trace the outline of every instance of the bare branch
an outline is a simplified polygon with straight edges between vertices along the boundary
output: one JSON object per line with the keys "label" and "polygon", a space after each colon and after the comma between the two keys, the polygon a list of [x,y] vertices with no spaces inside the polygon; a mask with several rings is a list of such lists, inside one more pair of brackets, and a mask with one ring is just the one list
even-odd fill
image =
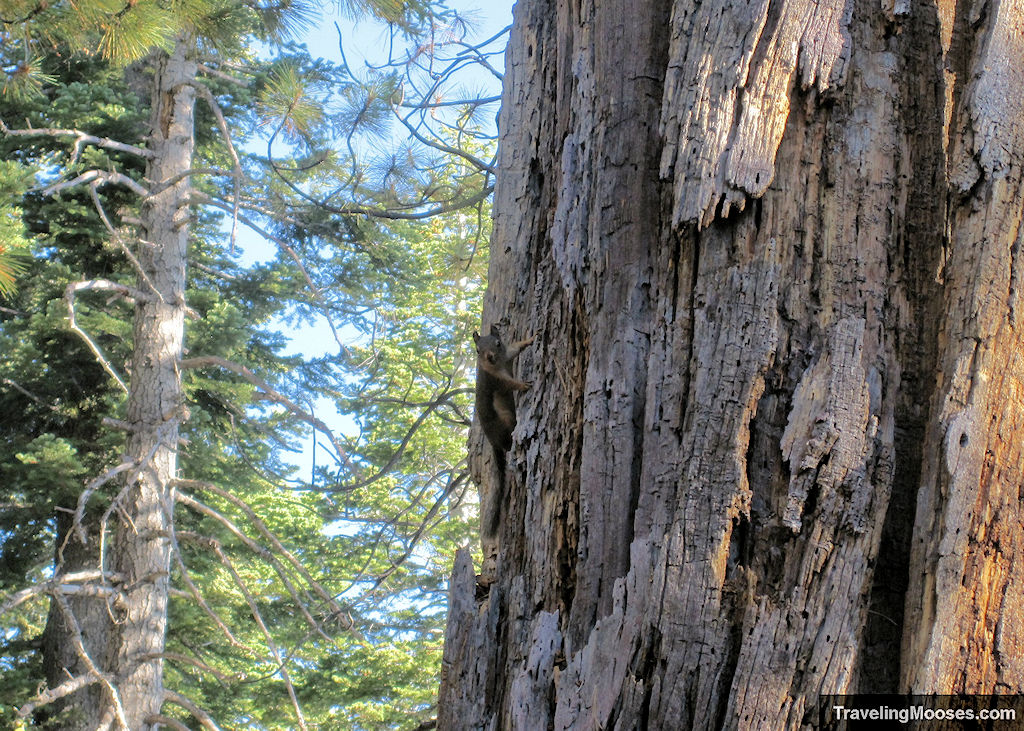
{"label": "bare branch", "polygon": [[320,597],[329,607],[332,613],[340,615],[343,611],[332,596],[309,573],[304,564],[281,544],[279,540],[256,513],[247,503],[231,493],[210,483],[196,480],[189,480],[177,479],[174,484],[181,487],[206,490],[233,504],[244,512],[255,528],[294,569]]}
{"label": "bare branch", "polygon": [[[345,347],[332,320],[322,293],[313,280],[301,259],[292,247],[283,239],[274,235],[244,215],[238,215],[239,221],[268,240],[274,243],[288,254],[298,268],[310,290],[313,294],[339,348],[344,351]],[[198,203],[211,205],[226,210],[232,210],[225,203],[197,191],[192,191],[190,198]]]}
{"label": "bare branch", "polygon": [[130,177],[121,173],[96,170],[90,170],[81,174],[72,180],[59,182],[47,187],[42,191],[44,195],[52,195],[62,190],[84,184],[104,185],[109,184],[118,184],[123,185],[142,197],[147,197],[151,194],[149,190]]}
{"label": "bare branch", "polygon": [[52,404],[48,404],[40,397],[29,391],[16,382],[8,378],[4,378],[2,382],[18,391],[33,401],[45,407],[54,412],[59,412],[59,407]]}
{"label": "bare branch", "polygon": [[266,625],[256,602],[244,581],[224,551],[220,542],[210,537],[207,544],[212,548],[231,575],[235,584],[242,593],[250,609],[251,615],[264,636],[264,640],[277,666],[277,671],[284,682],[295,712],[300,730],[307,731],[307,725],[286,665],[269,630]]}
{"label": "bare branch", "polygon": [[[84,570],[65,574],[57,575],[45,581],[26,588],[12,594],[0,607],[0,616],[13,609],[33,597],[42,594],[52,594],[56,592],[61,592],[65,594],[76,593],[74,584],[91,581],[102,578],[116,579],[115,575],[107,574],[105,578],[99,570]],[[104,588],[102,592],[98,591],[95,593],[105,593],[112,590]]]}
{"label": "bare branch", "polygon": [[183,723],[173,718],[159,714],[151,714],[144,719],[148,728],[157,728],[162,725],[180,731],[190,731],[190,729]]}
{"label": "bare branch", "polygon": [[200,63],[197,66],[198,70],[208,75],[228,82],[243,88],[248,88],[250,83],[232,76],[222,71]]}
{"label": "bare branch", "polygon": [[[84,523],[85,508],[93,493],[116,476],[135,467],[134,462],[122,462],[91,481],[85,488],[79,496],[73,522],[78,538],[82,544],[87,544],[87,536]],[[65,538],[65,542],[70,539],[71,531]],[[63,544],[59,553],[62,554]]]}
{"label": "bare branch", "polygon": [[217,612],[210,607],[194,582],[181,556],[180,550],[175,550],[174,555],[183,579],[191,594],[198,604],[224,634],[233,647],[249,650],[248,646],[238,640],[231,631],[227,623],[223,621]]}
{"label": "bare branch", "polygon": [[94,181],[89,187],[92,200],[96,209],[109,233],[133,266],[139,276],[161,303],[165,301],[162,295],[153,283],[137,259],[125,243],[119,231],[114,228],[101,202],[97,191],[99,183]]}
{"label": "bare branch", "polygon": [[153,151],[107,138],[102,138],[74,129],[44,128],[31,128],[15,130],[11,129],[0,119],[0,131],[9,136],[32,136],[75,137],[75,148],[74,159],[77,159],[83,144],[91,144],[103,148],[112,149],[133,154],[148,159],[153,157]]}
{"label": "bare branch", "polygon": [[268,562],[278,575],[296,606],[313,629],[322,634],[325,639],[330,640],[328,636],[323,633],[318,623],[309,613],[305,602],[300,596],[288,575],[285,568],[272,552],[248,536],[231,520],[211,507],[188,495],[179,493],[179,501],[198,512],[212,518],[221,524],[246,545],[254,553]]}
{"label": "bare branch", "polygon": [[501,100],[501,95],[469,99],[461,99],[445,101],[440,100],[428,101],[423,101],[416,103],[402,102],[398,107],[415,110],[423,110],[447,107],[460,106],[475,106],[498,102]]}
{"label": "bare branch", "polygon": [[40,692],[30,701],[21,706],[16,713],[21,718],[26,718],[37,709],[76,692],[95,683],[99,682],[99,678],[91,675],[81,675],[71,678],[54,688]]}
{"label": "bare branch", "polygon": [[126,394],[128,389],[124,381],[111,364],[100,348],[84,330],[79,327],[76,321],[76,314],[74,301],[76,292],[84,290],[104,290],[117,292],[125,296],[144,301],[149,299],[147,295],[128,286],[102,279],[94,279],[69,284],[65,291],[65,299],[67,304],[69,324],[70,329],[82,338],[99,361],[101,365],[114,379]]}
{"label": "bare branch", "polygon": [[165,700],[175,704],[183,708],[193,715],[207,731],[221,731],[209,714],[189,699],[182,695],[173,691],[165,690],[164,693]]}
{"label": "bare branch", "polygon": [[396,117],[406,128],[413,137],[423,144],[447,154],[463,158],[469,162],[475,167],[494,176],[495,172],[493,165],[486,163],[475,156],[463,150],[449,146],[437,140],[431,140],[423,136],[413,125],[408,122],[407,118],[400,115],[394,107],[392,110]]}
{"label": "bare branch", "polygon": [[106,690],[111,702],[112,713],[124,729],[129,728],[122,703],[117,690],[110,678],[98,668],[85,648],[82,637],[81,628],[66,598],[60,592],[53,595],[70,630],[71,640],[77,655],[88,671],[88,676],[94,678],[103,685]]}
{"label": "bare branch", "polygon": [[167,652],[149,654],[142,656],[141,660],[161,659],[184,664],[192,666],[200,670],[204,673],[210,674],[223,684],[225,684],[229,681],[234,681],[243,680],[244,676],[227,674],[210,665],[192,657],[178,653]]}
{"label": "bare branch", "polygon": [[232,218],[232,225],[230,237],[230,251],[234,251],[237,229],[239,211],[240,185],[243,174],[239,158],[230,134],[229,128],[220,107],[212,93],[204,84],[198,83],[193,85],[210,107],[214,114],[219,128],[224,139],[229,153],[232,159],[234,168],[234,188]]}
{"label": "bare branch", "polygon": [[431,401],[426,403],[426,407],[413,424],[407,431],[405,436],[385,465],[373,475],[353,483],[324,489],[329,490],[340,490],[349,491],[363,487],[375,481],[388,474],[401,457],[411,440],[427,417],[442,405],[449,402],[453,396],[472,392],[472,389],[462,388],[445,391]]}

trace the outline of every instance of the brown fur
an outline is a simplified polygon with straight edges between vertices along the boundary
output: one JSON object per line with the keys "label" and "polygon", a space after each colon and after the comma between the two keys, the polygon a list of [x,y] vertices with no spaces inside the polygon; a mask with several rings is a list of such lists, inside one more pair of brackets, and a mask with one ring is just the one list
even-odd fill
{"label": "brown fur", "polygon": [[492,446],[498,473],[498,493],[484,509],[483,531],[488,537],[496,532],[505,476],[506,454],[512,444],[511,436],[516,424],[514,392],[528,389],[530,384],[513,378],[511,367],[513,361],[525,347],[533,342],[532,336],[506,347],[497,328],[492,326],[488,335],[482,336],[477,332],[473,333],[477,354],[476,412],[486,437]]}

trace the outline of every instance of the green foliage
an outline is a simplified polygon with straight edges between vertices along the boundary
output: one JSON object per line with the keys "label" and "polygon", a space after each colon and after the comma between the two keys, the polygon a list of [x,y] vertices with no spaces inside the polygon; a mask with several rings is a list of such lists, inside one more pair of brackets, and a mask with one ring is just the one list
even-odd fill
{"label": "green foliage", "polygon": [[24,272],[25,266],[23,255],[28,243],[21,217],[20,201],[31,184],[31,170],[15,161],[0,160],[0,296],[5,295],[9,296],[13,293],[17,277]]}

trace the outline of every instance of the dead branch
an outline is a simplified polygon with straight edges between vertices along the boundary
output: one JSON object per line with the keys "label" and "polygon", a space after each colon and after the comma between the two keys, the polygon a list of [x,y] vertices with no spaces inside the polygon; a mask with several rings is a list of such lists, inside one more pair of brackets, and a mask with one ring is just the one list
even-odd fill
{"label": "dead branch", "polygon": [[249,88],[249,83],[219,70],[200,63],[201,64],[197,64],[197,69],[201,72],[213,77],[220,79],[244,88]]}
{"label": "dead branch", "polygon": [[137,273],[150,290],[160,302],[165,302],[162,295],[153,283],[137,259],[125,243],[119,231],[114,228],[101,202],[97,191],[99,184],[94,181],[89,187],[91,197],[95,207],[112,239],[118,245]]}
{"label": "dead branch", "polygon": [[114,291],[128,298],[145,301],[149,299],[148,295],[136,289],[104,279],[94,279],[69,284],[65,291],[65,300],[67,304],[69,328],[79,336],[87,345],[99,361],[101,365],[118,384],[124,392],[129,392],[125,382],[111,364],[103,352],[84,329],[78,326],[76,319],[75,296],[78,291],[87,290],[99,290]]}
{"label": "dead branch", "polygon": [[258,543],[247,535],[230,519],[214,509],[191,496],[179,493],[178,498],[180,502],[196,511],[213,519],[218,522],[234,535],[255,554],[269,563],[277,574],[298,609],[311,627],[323,636],[326,640],[330,641],[330,637],[324,633],[317,622],[311,615],[306,607],[307,601],[303,599],[289,577],[285,568],[271,551]]}
{"label": "dead branch", "polygon": [[230,681],[238,681],[243,679],[243,676],[231,676],[197,659],[179,653],[168,652],[154,653],[144,655],[141,660],[160,659],[181,663],[192,666],[202,671],[215,677],[222,685],[226,685]]}
{"label": "dead branch", "polygon": [[240,185],[243,174],[239,158],[230,134],[229,128],[222,111],[211,91],[204,84],[196,82],[193,86],[207,103],[213,112],[233,163],[234,171],[233,177],[234,181],[234,189],[232,215],[232,224],[230,238],[230,251],[234,252],[236,237],[239,211]]}
{"label": "dead branch", "polygon": [[52,195],[66,189],[85,184],[97,185],[118,184],[123,185],[142,197],[149,197],[151,193],[148,189],[130,177],[122,173],[97,170],[89,170],[68,181],[64,181],[50,185],[42,190],[43,195]]}
{"label": "dead branch", "polygon": [[180,694],[169,690],[164,690],[164,696],[165,700],[183,708],[193,715],[207,731],[221,731],[210,715],[191,700]]}
{"label": "dead branch", "polygon": [[[325,299],[313,280],[301,259],[290,244],[283,239],[271,233],[244,215],[238,215],[238,220],[249,228],[275,244],[287,253],[298,268],[311,292],[312,292],[340,350],[344,352],[346,349],[330,316]],[[228,205],[219,200],[197,191],[192,191],[189,198],[196,203],[210,205],[228,211],[232,210]]]}
{"label": "dead branch", "polygon": [[[128,469],[132,470],[121,489],[104,512],[100,520],[99,543],[99,554],[100,570],[104,572],[105,568],[107,526],[111,515],[116,511],[121,511],[122,516],[134,531],[135,527],[130,518],[123,512],[122,503],[141,472],[149,467],[158,449],[165,444],[166,432],[173,422],[165,422],[157,431],[155,442],[144,457],[136,463],[129,464]],[[88,496],[84,492],[79,500],[73,524],[84,542],[84,528],[82,522],[84,518],[84,509]],[[176,445],[166,445],[173,449]],[[108,602],[108,613],[110,610],[110,603]]]}
{"label": "dead branch", "polygon": [[[116,476],[135,467],[134,462],[122,462],[89,482],[79,497],[73,520],[74,531],[83,545],[87,544],[87,535],[84,524],[85,508],[93,493]],[[59,557],[59,563],[62,562],[63,549],[70,537],[72,531],[69,531],[58,553]]]}
{"label": "dead branch", "polygon": [[[33,597],[42,594],[51,594],[58,592],[65,594],[79,593],[74,589],[82,589],[73,585],[104,578],[110,581],[117,581],[118,577],[114,574],[103,575],[99,570],[84,570],[65,574],[59,574],[43,582],[38,583],[14,593],[0,606],[0,616],[13,609]],[[94,592],[99,593],[113,592],[109,587],[97,587]]]}
{"label": "dead branch", "polygon": [[54,688],[40,692],[30,701],[21,706],[16,713],[21,718],[26,718],[37,709],[78,691],[95,683],[99,682],[99,678],[89,675],[80,675],[69,679]]}
{"label": "dead branch", "polygon": [[[192,581],[190,572],[184,562],[178,541],[178,534],[174,521],[170,521],[171,539],[173,543],[172,553],[178,566],[182,579],[188,588],[188,592],[226,637],[232,647],[252,651],[249,647],[236,638],[227,624],[211,606],[206,601],[196,584]],[[177,499],[177,493],[172,494],[172,500]],[[170,490],[175,491],[173,482]]]}
{"label": "dead branch", "polygon": [[183,723],[173,718],[160,714],[151,714],[144,719],[148,728],[158,728],[163,725],[178,731],[190,731],[190,729]]}
{"label": "dead branch", "polygon": [[250,609],[251,614],[259,627],[269,650],[277,666],[277,671],[285,684],[289,697],[294,708],[299,726],[302,731],[307,731],[308,728],[292,682],[285,663],[255,601],[247,586],[224,551],[220,542],[211,538],[207,541],[231,575],[235,584],[242,593]]}
{"label": "dead branch", "polygon": [[110,699],[112,713],[123,729],[129,729],[124,710],[118,692],[111,679],[97,667],[89,654],[85,649],[80,626],[66,598],[60,592],[53,595],[70,630],[71,640],[77,655],[87,669],[89,677],[93,677],[104,686]]}
{"label": "dead branch", "polygon": [[33,401],[45,407],[51,411],[56,412],[60,410],[58,406],[46,403],[42,398],[29,391],[16,382],[8,378],[4,378],[2,382],[18,391]]}
{"label": "dead branch", "polygon": [[103,148],[112,149],[133,154],[148,159],[153,158],[153,152],[147,149],[113,140],[109,138],[100,138],[82,131],[73,129],[45,128],[32,128],[12,130],[0,119],[0,131],[9,136],[39,136],[62,137],[70,136],[75,138],[73,161],[77,159],[84,144],[91,144]]}
{"label": "dead branch", "polygon": [[495,171],[493,164],[486,163],[470,153],[443,143],[438,140],[432,140],[425,137],[409,122],[407,118],[399,114],[397,109],[392,108],[394,115],[406,128],[411,135],[420,143],[447,154],[463,158],[479,170],[494,176]]}
{"label": "dead branch", "polygon": [[339,485],[332,488],[322,488],[326,490],[335,490],[350,491],[366,486],[388,474],[401,457],[411,440],[427,417],[443,404],[447,403],[455,395],[470,392],[472,389],[454,389],[444,392],[432,401],[426,403],[426,407],[406,433],[404,437],[386,464],[372,476],[344,485]]}
{"label": "dead branch", "polygon": [[330,608],[332,613],[340,616],[343,610],[330,593],[325,590],[321,584],[310,575],[304,564],[281,544],[279,540],[247,503],[231,493],[210,483],[196,480],[188,480],[178,479],[174,481],[175,486],[209,491],[234,505],[244,512],[247,517],[260,534],[272,545],[274,550],[286,559],[289,563]]}

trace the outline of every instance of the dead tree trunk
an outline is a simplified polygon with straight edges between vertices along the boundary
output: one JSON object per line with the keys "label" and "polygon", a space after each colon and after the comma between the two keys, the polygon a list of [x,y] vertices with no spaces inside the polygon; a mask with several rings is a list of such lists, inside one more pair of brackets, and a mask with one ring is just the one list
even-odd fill
{"label": "dead tree trunk", "polygon": [[[1014,568],[1024,549],[1019,486],[1024,482],[1020,288],[1024,59],[1018,33],[1024,8],[1012,3],[711,2],[519,0],[507,60],[486,325],[507,316],[509,337],[537,336],[518,362],[517,375],[534,385],[520,396],[495,582],[482,602],[474,599],[473,569],[464,555],[454,570],[439,719],[440,728],[567,729],[795,728],[815,721],[819,694],[853,692],[1024,692],[1024,574]],[[474,437],[470,454],[479,462],[483,441]]]}

